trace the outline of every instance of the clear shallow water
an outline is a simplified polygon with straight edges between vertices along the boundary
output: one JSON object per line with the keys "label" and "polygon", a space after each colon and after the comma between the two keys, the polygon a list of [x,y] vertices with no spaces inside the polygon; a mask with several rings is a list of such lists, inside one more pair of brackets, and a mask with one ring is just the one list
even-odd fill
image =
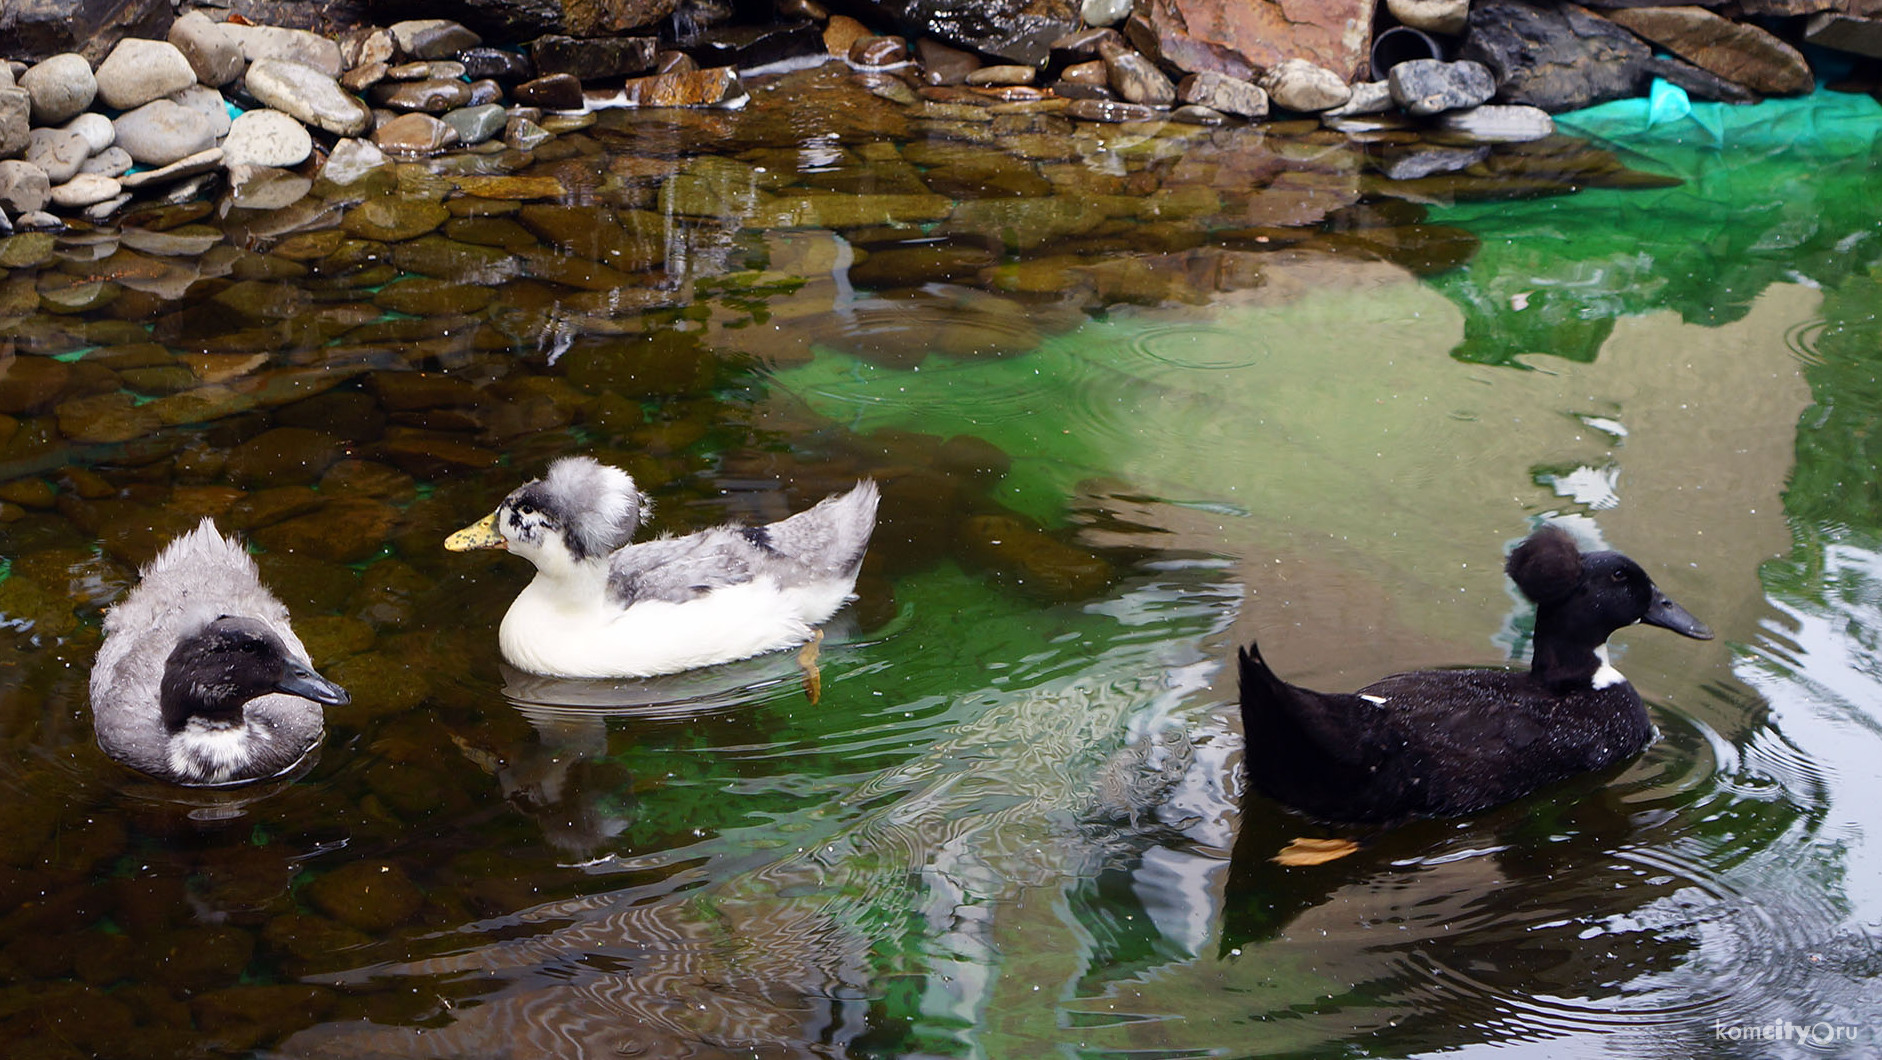
{"label": "clear shallow water", "polygon": [[[1878,409],[1874,176],[1861,143],[1718,155],[1707,144],[1634,143],[1685,186],[1437,209],[1418,223],[1466,228],[1478,248],[1467,267],[1425,275],[1330,239],[1265,231],[1190,242],[1168,219],[1014,221],[991,243],[967,214],[886,235],[855,224],[786,224],[823,186],[907,194],[907,171],[859,166],[886,113],[854,100],[814,153],[703,121],[687,135],[733,142],[736,166],[634,154],[604,169],[629,182],[594,194],[666,219],[664,285],[592,298],[526,276],[488,307],[435,315],[309,309],[364,286],[363,271],[326,295],[321,272],[272,292],[216,284],[156,332],[211,359],[287,320],[276,361],[349,366],[333,389],[129,441],[26,447],[45,413],[18,416],[7,468],[52,490],[7,523],[0,703],[9,807],[0,817],[0,1017],[21,1055],[548,1056],[591,1055],[1409,1055],[1471,1049],[1539,1055],[1856,1055],[1876,1048],[1875,632],[1882,617],[1882,518],[1867,441]],[[1633,556],[1721,637],[1705,644],[1630,630],[1616,659],[1649,701],[1662,737],[1639,761],[1469,820],[1398,828],[1332,865],[1284,870],[1267,859],[1310,825],[1240,791],[1238,728],[1222,663],[1250,636],[1294,680],[1345,688],[1415,664],[1503,662],[1522,643],[1526,617],[1500,576],[1501,551],[1545,514],[1570,518]],[[436,545],[553,454],[573,448],[622,459],[660,502],[657,530],[778,516],[864,473],[885,484],[884,522],[856,604],[829,632],[816,704],[788,656],[653,683],[553,683],[505,672],[494,656],[494,623],[527,574],[501,556],[444,554]],[[208,509],[246,522],[321,668],[353,689],[316,764],[290,784],[198,797],[132,779],[91,746],[83,689],[99,611],[172,519]],[[19,316],[20,349],[105,360],[141,401],[162,393],[120,350],[139,307],[113,302],[89,317]],[[907,158],[931,184],[998,214],[1053,163],[1019,171],[933,139]],[[1202,145],[1125,133],[1072,152],[1100,176],[1163,175],[1165,204],[1186,201],[1172,170],[1213,157]],[[1334,145],[1273,138],[1263,150],[1299,187],[1355,189],[1361,165]],[[1823,1044],[1750,1040],[1781,1022],[1858,1038]],[[289,532],[311,504],[319,539]]]}

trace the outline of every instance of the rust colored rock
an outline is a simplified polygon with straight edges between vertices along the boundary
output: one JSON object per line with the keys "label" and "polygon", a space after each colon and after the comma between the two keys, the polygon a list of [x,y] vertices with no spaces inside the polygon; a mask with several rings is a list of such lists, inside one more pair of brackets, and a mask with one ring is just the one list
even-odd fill
{"label": "rust colored rock", "polygon": [[1125,30],[1139,49],[1154,58],[1189,72],[1211,71],[1248,81],[1258,81],[1261,73],[1287,59],[1302,59],[1330,70],[1349,82],[1356,76],[1372,34],[1373,3],[1363,0],[1327,0],[1313,4],[1288,3],[1283,0],[1150,0],[1130,20]]}
{"label": "rust colored rock", "polygon": [[1814,75],[1803,55],[1791,46],[1758,26],[1731,21],[1698,6],[1620,9],[1607,12],[1607,17],[1647,40],[1712,73],[1762,93],[1780,95],[1807,93],[1814,88]]}
{"label": "rust colored rock", "polygon": [[651,26],[672,14],[677,5],[677,0],[562,0],[562,27],[573,37],[604,37]]}
{"label": "rust colored rock", "polygon": [[900,63],[906,60],[908,55],[907,43],[902,37],[890,35],[870,35],[859,38],[852,42],[847,54],[850,62],[867,67],[880,67]]}
{"label": "rust colored rock", "polygon": [[643,107],[733,106],[747,97],[733,67],[715,68],[629,79],[624,86],[627,105]]}

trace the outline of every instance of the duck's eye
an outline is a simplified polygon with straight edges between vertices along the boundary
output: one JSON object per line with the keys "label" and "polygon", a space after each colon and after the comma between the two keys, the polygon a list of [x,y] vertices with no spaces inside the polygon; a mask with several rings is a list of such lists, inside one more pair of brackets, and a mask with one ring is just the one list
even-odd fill
{"label": "duck's eye", "polygon": [[520,502],[515,509],[519,514],[526,515],[532,515],[537,511],[536,507],[530,502]]}
{"label": "duck's eye", "polygon": [[1628,581],[1627,574],[1624,570],[1616,570],[1611,573],[1612,580],[1618,583]]}
{"label": "duck's eye", "polygon": [[263,650],[261,642],[254,640],[247,640],[242,642],[240,650],[248,654],[259,654]]}

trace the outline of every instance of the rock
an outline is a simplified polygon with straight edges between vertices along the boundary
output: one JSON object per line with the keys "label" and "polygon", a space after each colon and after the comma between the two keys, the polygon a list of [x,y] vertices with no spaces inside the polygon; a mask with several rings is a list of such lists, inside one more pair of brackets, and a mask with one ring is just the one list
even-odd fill
{"label": "rock", "polygon": [[174,4],[167,0],[112,0],[102,3],[97,0],[6,0],[0,4],[0,41],[4,41],[4,56],[31,61],[64,52],[77,52],[94,63],[125,36],[161,38],[173,17]]}
{"label": "rock", "polygon": [[246,489],[297,484],[312,484],[331,465],[343,456],[343,444],[331,435],[307,428],[293,427],[276,427],[261,433],[235,447],[229,453],[226,471],[233,483]]}
{"label": "rock", "polygon": [[1372,39],[1373,0],[1325,0],[1310,5],[1287,0],[1146,0],[1143,10],[1129,20],[1125,32],[1145,55],[1188,72],[1214,71],[1245,80],[1258,81],[1261,74],[1288,60],[1302,60],[1329,70],[1343,83],[1354,79]]}
{"label": "rock", "polygon": [[1016,516],[1003,515],[978,515],[962,520],[956,531],[956,549],[969,565],[987,570],[996,580],[1032,596],[1059,602],[1094,597],[1112,582],[1115,573],[1103,557],[1060,541]]}
{"label": "rock", "polygon": [[463,63],[447,60],[427,60],[410,62],[388,67],[385,74],[386,79],[396,81],[463,80],[466,72]]}
{"label": "rock", "polygon": [[[869,68],[877,68],[899,64],[907,60],[908,49],[906,40],[899,35],[864,35],[853,41],[846,53],[848,61],[856,65]],[[1000,67],[994,69],[1009,70],[1014,67]]]}
{"label": "rock", "polygon": [[552,74],[517,85],[513,91],[514,101],[520,105],[539,107],[550,110],[574,111],[583,109],[585,104],[581,85],[579,79],[567,74]]}
{"label": "rock", "polygon": [[1037,69],[1029,66],[1007,65],[982,67],[970,73],[965,82],[969,86],[1032,85],[1038,74]]}
{"label": "rock", "polygon": [[1137,122],[1162,120],[1166,115],[1150,107],[1117,101],[1077,99],[1068,104],[1062,113],[1070,118],[1109,123]]}
{"label": "rock", "polygon": [[1264,78],[1262,84],[1274,104],[1289,110],[1305,113],[1314,113],[1339,107],[1351,98],[1351,90],[1343,77],[1333,71],[1301,59],[1285,59],[1271,69]]}
{"label": "rock", "polygon": [[[427,317],[476,313],[486,307],[497,297],[497,292],[487,287],[460,284],[423,277],[403,279],[383,287],[373,298],[374,304],[387,310]],[[374,375],[375,380],[382,378],[386,373]],[[397,408],[394,404],[387,402],[386,408]],[[477,404],[474,399],[464,404]]]}
{"label": "rock", "polygon": [[400,196],[384,196],[367,200],[348,212],[342,223],[342,230],[358,238],[390,243],[403,242],[433,231],[449,219],[449,211],[440,203]]}
{"label": "rock", "polygon": [[1130,15],[1132,8],[1131,0],[1082,0],[1080,11],[1081,17],[1086,24],[1093,26],[1110,26],[1122,21]]}
{"label": "rock", "polygon": [[554,134],[543,128],[534,121],[522,116],[513,114],[508,118],[503,137],[505,144],[522,151],[532,151],[544,143],[554,138]]}
{"label": "rock", "polygon": [[156,99],[122,115],[113,122],[116,145],[124,149],[137,164],[162,167],[211,148],[216,140],[211,122],[199,112],[166,99]]}
{"label": "rock", "polygon": [[31,128],[31,98],[23,88],[0,88],[0,157],[8,157],[19,154],[25,148]]}
{"label": "rock", "polygon": [[794,60],[821,56],[825,50],[821,28],[814,23],[804,22],[771,22],[766,24],[715,26],[704,32],[689,36],[680,45],[701,67],[731,66],[740,70]]}
{"label": "rock", "polygon": [[469,83],[470,96],[467,106],[481,106],[491,104],[501,104],[505,99],[505,92],[498,82],[487,78]]}
{"label": "rock", "polygon": [[135,163],[124,149],[116,146],[111,146],[87,159],[80,167],[80,173],[116,178],[128,172]]}
{"label": "rock", "polygon": [[628,106],[653,107],[732,106],[741,105],[748,97],[733,67],[718,67],[687,72],[679,72],[629,79],[623,88]]}
{"label": "rock", "polygon": [[95,155],[110,148],[115,143],[115,131],[109,119],[102,114],[86,113],[78,116],[66,124],[63,128],[77,133],[85,139],[90,154]]}
{"label": "rock", "polygon": [[60,123],[84,112],[97,96],[99,87],[90,63],[82,56],[73,52],[52,56],[31,67],[20,77],[18,87],[25,89],[32,101],[31,114],[33,123],[44,125]]}
{"label": "rock", "polygon": [[1188,104],[1169,110],[1168,115],[1173,120],[1200,126],[1217,126],[1226,124],[1227,116],[1221,112],[1209,107],[1195,104]]}
{"label": "rock", "polygon": [[1050,55],[1052,42],[1080,27],[1079,4],[1073,0],[997,0],[967,4],[952,0],[875,0],[872,6],[884,17],[879,21],[911,30],[909,35],[918,40],[931,37],[953,46],[971,49],[1006,61],[1035,66],[1042,65]]}
{"label": "rock", "polygon": [[284,113],[304,123],[344,137],[355,137],[370,129],[372,122],[371,112],[363,103],[342,88],[334,78],[307,64],[290,60],[264,58],[253,60],[244,80],[249,93],[266,106]]}
{"label": "rock", "polygon": [[1454,36],[1462,34],[1467,26],[1470,4],[1470,0],[1386,0],[1387,9],[1399,22],[1414,29]]}
{"label": "rock", "polygon": [[373,131],[371,138],[373,143],[383,151],[400,157],[424,157],[438,152],[455,142],[457,133],[450,125],[430,115],[421,113],[408,113],[388,121]]}
{"label": "rock", "polygon": [[1259,85],[1211,71],[1191,74],[1177,86],[1176,97],[1184,103],[1207,107],[1219,112],[1250,118],[1260,118],[1268,115],[1269,103],[1267,94]]}
{"label": "rock", "polygon": [[1698,6],[1619,8],[1606,12],[1609,19],[1705,70],[1761,93],[1773,95],[1806,94],[1815,88],[1814,74],[1804,56],[1790,45],[1756,25],[1731,21]]}
{"label": "rock", "polygon": [[1380,171],[1390,180],[1413,180],[1433,175],[1458,171],[1489,158],[1491,148],[1487,145],[1471,147],[1453,147],[1419,144],[1404,150],[1386,152],[1380,159]]}
{"label": "rock", "polygon": [[211,147],[168,164],[134,173],[128,173],[119,178],[121,185],[129,190],[177,182],[209,172],[220,167],[222,160],[222,149]]}
{"label": "rock", "polygon": [[423,59],[437,59],[448,58],[466,49],[482,44],[482,38],[458,22],[445,19],[421,19],[398,22],[388,27],[394,43],[406,56]]}
{"label": "rock", "polygon": [[495,137],[504,130],[508,119],[507,111],[501,104],[491,103],[483,105],[457,109],[444,114],[441,120],[456,132],[459,143],[467,146],[482,143]]}
{"label": "rock", "polygon": [[1417,59],[1396,64],[1391,68],[1387,79],[1392,98],[1409,113],[1415,116],[1428,116],[1436,113],[1481,105],[1496,95],[1496,85],[1487,66],[1473,61],[1446,62],[1435,59]]}
{"label": "rock", "polygon": [[1485,143],[1505,143],[1526,142],[1545,138],[1555,131],[1554,122],[1547,112],[1537,107],[1524,105],[1488,105],[1470,109],[1446,112],[1438,116],[1436,123],[1437,128]]}
{"label": "rock", "polygon": [[917,40],[915,46],[916,57],[922,69],[923,81],[930,85],[958,85],[964,83],[966,76],[981,65],[980,60],[972,53],[951,47],[933,38],[924,37]]}
{"label": "rock", "polygon": [[185,57],[200,83],[214,87],[227,85],[241,75],[247,61],[237,40],[199,11],[190,11],[178,17],[166,37]]}
{"label": "rock", "polygon": [[129,441],[152,433],[162,425],[158,417],[146,407],[140,407],[129,393],[114,392],[73,399],[59,404],[55,410],[61,435],[70,441],[84,443],[113,443]]}
{"label": "rock", "polygon": [[414,82],[387,82],[373,86],[370,96],[377,105],[394,110],[438,114],[467,105],[470,99],[470,88],[465,82],[454,80],[426,80]]}
{"label": "rock", "polygon": [[252,65],[262,60],[286,61],[298,63],[311,67],[328,78],[336,80],[344,68],[338,43],[310,31],[278,27],[225,22],[220,24],[223,32],[233,38],[248,63]]}
{"label": "rock", "polygon": [[1757,102],[1762,96],[1748,87],[1721,77],[1709,71],[1672,56],[1656,55],[1649,61],[1648,70],[1651,76],[1664,79],[1686,91],[1690,99],[1726,102],[1737,104]]}
{"label": "rock", "polygon": [[339,185],[350,185],[368,173],[386,165],[388,161],[379,147],[371,142],[348,138],[340,140],[331,151],[321,172],[323,178]]}
{"label": "rock", "polygon": [[228,166],[228,205],[248,210],[278,210],[302,199],[311,191],[313,180],[284,169],[262,165],[238,163]]}
{"label": "rock", "polygon": [[502,48],[486,47],[475,47],[460,52],[457,57],[459,62],[464,64],[467,76],[473,79],[492,79],[506,83],[517,83],[535,77],[534,69],[529,59],[522,54]]}
{"label": "rock", "polygon": [[1358,82],[1350,86],[1352,94],[1345,104],[1320,113],[1323,119],[1337,119],[1362,115],[1379,114],[1392,110],[1396,104],[1392,97],[1389,84],[1385,81]]}
{"label": "rock", "polygon": [[872,35],[868,27],[856,19],[846,15],[837,15],[829,19],[822,32],[822,39],[827,53],[838,58],[847,56],[856,41]]}
{"label": "rock", "polygon": [[1126,102],[1148,106],[1167,106],[1175,101],[1175,87],[1153,63],[1118,40],[1106,39],[1099,44],[1100,56],[1106,67],[1109,86],[1114,93]]}
{"label": "rock", "polygon": [[73,371],[70,365],[47,357],[19,356],[0,363],[0,414],[15,416],[38,412],[50,407],[64,392],[72,379]]}
{"label": "rock", "polygon": [[362,93],[388,77],[389,69],[385,63],[379,62],[354,67],[344,72],[338,80],[340,85],[351,93]]}
{"label": "rock", "polygon": [[1622,27],[1573,4],[1559,5],[1517,0],[1476,0],[1471,9],[1468,32],[1458,56],[1487,65],[1499,86],[1499,97],[1507,103],[1533,105],[1551,113],[1576,109],[1615,99],[1643,95],[1651,78],[1649,47]]}
{"label": "rock", "polygon": [[78,173],[82,164],[90,155],[90,146],[83,135],[69,129],[39,128],[32,131],[23,157],[25,161],[39,167],[53,185],[64,184]]}
{"label": "rock", "polygon": [[213,136],[219,138],[227,135],[232,123],[227,103],[219,92],[201,84],[193,84],[167,97],[173,102],[202,114],[209,121]]}
{"label": "rock", "polygon": [[654,68],[658,42],[655,37],[619,37],[596,39],[578,39],[566,36],[550,35],[536,39],[529,47],[535,70],[541,75],[566,74],[581,80],[592,80],[637,74]]}
{"label": "rock", "polygon": [[1856,17],[1831,11],[1825,11],[1811,16],[1805,25],[1804,38],[1807,42],[1822,47],[1872,57],[1882,57],[1882,19],[1871,17]]}
{"label": "rock", "polygon": [[288,115],[276,110],[263,109],[246,112],[235,119],[223,143],[224,164],[231,167],[238,165],[290,167],[305,161],[312,153],[312,140],[304,125]]}
{"label": "rock", "polygon": [[[127,38],[119,43],[98,67],[95,75],[98,100],[113,109],[130,110],[170,95],[197,82],[196,73],[179,48],[167,42]],[[77,112],[73,111],[53,120],[64,120]]]}

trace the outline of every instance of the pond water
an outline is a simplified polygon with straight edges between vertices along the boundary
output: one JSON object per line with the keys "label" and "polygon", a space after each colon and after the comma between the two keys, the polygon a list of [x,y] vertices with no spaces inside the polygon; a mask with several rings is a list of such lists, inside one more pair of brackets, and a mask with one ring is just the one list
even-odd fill
{"label": "pond water", "polygon": [[[829,69],[760,81],[742,114],[605,114],[533,156],[494,153],[321,184],[302,202],[146,209],[114,230],[16,238],[1,247],[0,578],[0,1021],[11,1056],[1405,1056],[1465,1050],[1544,1056],[1871,1054],[1882,1026],[1882,753],[1882,505],[1871,439],[1882,405],[1882,256],[1872,99],[1831,95],[1633,131],[1596,112],[1572,129],[1615,139],[1504,146],[1453,175],[1389,182],[1383,168],[1418,146],[1396,130],[1076,128],[1041,109],[907,101]],[[1636,557],[1718,640],[1628,630],[1615,647],[1661,734],[1640,760],[1476,817],[1366,833],[1324,828],[1243,791],[1231,656],[1252,637],[1289,680],[1340,689],[1421,664],[1498,664],[1521,656],[1529,616],[1500,573],[1505,548],[1550,517]],[[546,682],[500,665],[495,625],[529,571],[510,556],[444,553],[440,541],[562,452],[619,462],[656,498],[655,532],[779,517],[866,475],[883,484],[882,520],[854,602],[827,629],[815,699],[790,653],[652,682]],[[317,761],[293,779],[219,793],[168,789],[116,767],[93,745],[84,687],[102,613],[162,541],[207,513],[246,535],[322,672],[349,687]],[[1280,868],[1270,857],[1300,835],[1359,837],[1359,853],[1315,868]]]}

